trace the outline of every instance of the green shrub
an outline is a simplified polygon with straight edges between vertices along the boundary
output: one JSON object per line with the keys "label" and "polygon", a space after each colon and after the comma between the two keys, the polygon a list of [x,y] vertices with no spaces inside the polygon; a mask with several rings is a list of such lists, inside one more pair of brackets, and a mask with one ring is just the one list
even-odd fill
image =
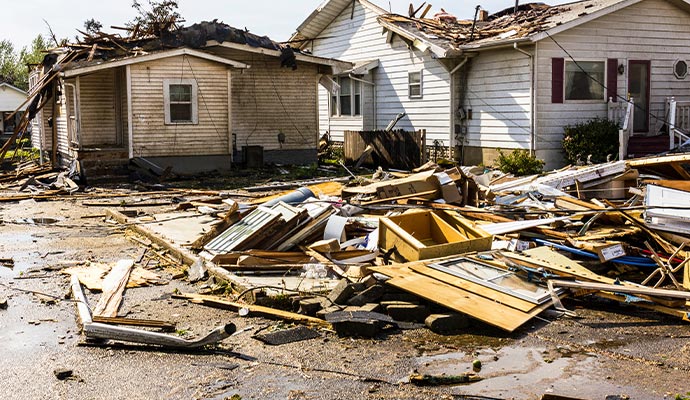
{"label": "green shrub", "polygon": [[595,118],[586,122],[565,126],[564,131],[563,148],[567,159],[569,163],[574,164],[578,162],[586,161],[589,156],[591,163],[599,163],[607,161],[607,156],[611,155],[616,156],[618,153],[618,135],[619,127],[617,123],[606,119]]}
{"label": "green shrub", "polygon": [[517,149],[508,154],[503,153],[503,151],[499,149],[499,157],[497,158],[498,168],[505,173],[510,173],[517,176],[521,176],[538,174],[543,171],[544,161],[537,158],[527,150]]}

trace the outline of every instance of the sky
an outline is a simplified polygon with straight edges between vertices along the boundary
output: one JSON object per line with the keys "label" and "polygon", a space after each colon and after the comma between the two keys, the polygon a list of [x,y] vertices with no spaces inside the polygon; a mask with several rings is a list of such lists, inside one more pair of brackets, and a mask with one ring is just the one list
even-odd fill
{"label": "sky", "polygon": [[[113,25],[122,26],[136,15],[130,0],[0,0],[3,12],[0,39],[9,39],[17,49],[29,45],[38,34],[48,35],[47,21],[58,38],[69,38],[72,42],[78,33],[75,29],[83,29],[84,20],[94,18],[102,23],[104,32],[119,32],[109,28]],[[185,19],[187,24],[216,19],[238,28],[247,28],[250,32],[260,35],[266,35],[277,41],[286,41],[304,19],[324,1],[322,0],[178,0],[179,12]],[[491,14],[514,5],[514,0],[432,0],[432,15],[442,8],[460,18],[469,19],[473,17],[475,5],[479,4]],[[369,0],[381,7],[403,15],[407,14],[410,0]],[[547,5],[563,4],[565,0],[547,1]],[[421,5],[422,0],[413,0],[414,5]]]}

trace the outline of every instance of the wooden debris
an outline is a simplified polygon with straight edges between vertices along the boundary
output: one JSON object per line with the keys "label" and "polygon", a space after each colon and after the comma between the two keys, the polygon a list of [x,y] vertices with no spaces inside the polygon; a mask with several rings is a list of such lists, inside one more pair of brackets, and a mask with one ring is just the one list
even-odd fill
{"label": "wooden debris", "polygon": [[120,260],[117,264],[104,279],[103,284],[103,292],[99,300],[94,309],[93,314],[96,315],[110,317],[115,317],[120,306],[125,288],[132,268],[134,264],[134,260]]}
{"label": "wooden debris", "polygon": [[323,327],[327,328],[331,328],[329,323],[321,319],[308,316],[262,306],[239,303],[215,296],[201,295],[188,293],[184,293],[173,297],[186,299],[198,304],[206,305],[238,311],[245,308],[253,315],[280,319],[292,322]]}

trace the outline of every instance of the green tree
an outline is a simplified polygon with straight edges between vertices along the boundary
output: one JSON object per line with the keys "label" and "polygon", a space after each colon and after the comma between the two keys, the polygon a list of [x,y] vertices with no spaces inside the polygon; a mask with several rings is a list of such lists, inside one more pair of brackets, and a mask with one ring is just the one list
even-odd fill
{"label": "green tree", "polygon": [[2,40],[0,43],[0,81],[9,83],[15,85],[17,78],[17,72],[18,58],[13,45],[9,40]]}
{"label": "green tree", "polygon": [[44,52],[48,47],[48,41],[41,35],[39,35],[33,40],[30,48],[24,47],[20,52],[17,65],[17,73],[15,81],[15,86],[25,90],[28,89],[29,65],[34,64],[40,64],[45,56]]}

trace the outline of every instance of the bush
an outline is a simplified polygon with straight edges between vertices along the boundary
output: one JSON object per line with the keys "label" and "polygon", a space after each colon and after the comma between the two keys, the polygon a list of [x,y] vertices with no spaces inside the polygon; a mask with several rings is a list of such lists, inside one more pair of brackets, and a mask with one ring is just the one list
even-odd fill
{"label": "bush", "polygon": [[499,149],[499,156],[497,160],[498,168],[505,173],[510,173],[516,176],[521,176],[538,174],[543,171],[544,161],[537,158],[528,151],[527,150],[517,149],[506,155]]}
{"label": "bush", "polygon": [[616,156],[618,153],[618,135],[619,127],[617,123],[606,119],[595,118],[586,122],[573,125],[564,126],[564,131],[563,148],[568,162],[572,164],[585,161],[590,157],[591,163],[599,163],[607,161],[607,156],[611,155]]}

